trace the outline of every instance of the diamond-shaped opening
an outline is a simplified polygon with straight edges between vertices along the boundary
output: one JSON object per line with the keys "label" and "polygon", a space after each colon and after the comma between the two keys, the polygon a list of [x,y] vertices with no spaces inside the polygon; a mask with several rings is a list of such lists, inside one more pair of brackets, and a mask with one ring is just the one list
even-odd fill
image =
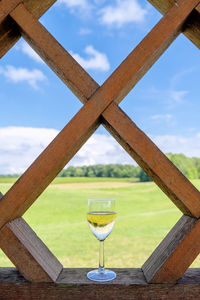
{"label": "diamond-shaped opening", "polygon": [[[139,183],[131,178],[111,178],[107,179],[103,178],[67,178],[56,178],[54,182],[46,190],[26,213],[24,217],[29,224],[50,249],[66,267],[96,267],[98,264],[98,241],[92,235],[88,227],[86,219],[87,203],[87,198],[115,198],[117,202],[117,211],[118,215],[115,227],[111,235],[105,242],[105,247],[106,265],[112,267],[137,267],[141,266],[173,225],[174,225],[181,215],[179,211],[154,183],[150,182],[144,183]],[[106,135],[104,130],[100,128],[74,157],[73,162],[79,165],[84,164],[90,164],[93,157],[93,162],[102,163],[101,155],[106,162],[106,154],[110,164],[123,162],[128,163],[133,161],[110,136]]]}

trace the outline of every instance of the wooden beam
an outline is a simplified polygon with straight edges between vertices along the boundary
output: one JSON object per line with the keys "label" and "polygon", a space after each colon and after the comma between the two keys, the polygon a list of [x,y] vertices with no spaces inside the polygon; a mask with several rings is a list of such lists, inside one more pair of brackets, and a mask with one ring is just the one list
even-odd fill
{"label": "wooden beam", "polygon": [[49,250],[46,246],[39,238],[25,221],[21,218],[14,220],[3,227],[0,231],[0,247],[17,268],[24,277],[28,280],[32,282],[52,282],[56,281],[62,269],[62,265],[57,259]]}
{"label": "wooden beam", "polygon": [[[197,6],[189,19],[187,20],[186,25],[183,31],[183,34],[195,45],[200,49],[200,14],[199,9],[200,11],[200,6]],[[175,3],[181,3],[180,0],[177,2],[177,0],[148,0],[151,4],[163,14],[167,13],[167,12]]]}
{"label": "wooden beam", "polygon": [[[1,17],[0,19],[0,58],[18,41],[21,36],[16,25],[12,20],[8,18],[2,24],[1,21]],[[26,7],[31,11],[36,18],[38,18],[46,12],[56,1],[57,0],[24,0],[23,2],[25,6]],[[9,3],[15,1],[13,0],[1,0],[0,3],[3,2],[7,2],[9,5]]]}
{"label": "wooden beam", "polygon": [[197,256],[200,251],[200,219],[191,218],[191,217],[183,215],[180,219],[155,250],[142,267],[145,276],[148,282],[153,283],[166,283],[175,282],[181,277]]}
{"label": "wooden beam", "polygon": [[6,19],[9,14],[17,5],[23,1],[24,0],[1,0],[0,3],[0,23],[1,23]]}
{"label": "wooden beam", "polygon": [[105,283],[97,283],[90,281],[85,277],[89,269],[64,269],[60,276],[61,280],[55,284],[51,283],[31,283],[26,281],[15,268],[0,268],[0,291],[1,299],[6,300],[39,300],[43,299],[54,300],[60,299],[61,300],[76,300],[80,299],[85,300],[113,299],[120,300],[124,299],[129,300],[141,300],[152,299],[159,300],[180,299],[187,300],[189,299],[194,300],[199,299],[200,289],[200,269],[189,269],[184,275],[182,279],[175,284],[147,284],[141,270],[139,269],[113,269],[117,274],[117,278],[113,281]]}
{"label": "wooden beam", "polygon": [[184,214],[191,215],[196,217],[200,217],[200,193],[193,185],[170,161],[148,137],[143,131],[139,129],[136,125],[114,102],[103,112],[103,122],[106,128],[130,155],[145,171],[174,203]]}

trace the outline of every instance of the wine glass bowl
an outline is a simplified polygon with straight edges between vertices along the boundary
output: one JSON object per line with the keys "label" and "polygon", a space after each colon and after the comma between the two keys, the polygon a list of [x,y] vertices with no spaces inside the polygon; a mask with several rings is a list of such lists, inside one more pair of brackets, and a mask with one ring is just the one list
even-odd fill
{"label": "wine glass bowl", "polygon": [[86,275],[90,280],[102,282],[107,281],[113,280],[116,276],[115,272],[108,270],[104,268],[104,241],[111,232],[114,226],[116,217],[117,215],[115,211],[115,199],[88,199],[88,209],[87,218],[89,226],[94,236],[100,241],[99,258],[99,269],[91,271]]}

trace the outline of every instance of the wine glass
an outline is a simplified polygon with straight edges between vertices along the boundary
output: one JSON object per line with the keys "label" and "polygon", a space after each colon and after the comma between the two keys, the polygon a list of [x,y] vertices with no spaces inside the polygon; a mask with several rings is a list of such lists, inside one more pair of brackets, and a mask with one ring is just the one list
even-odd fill
{"label": "wine glass", "polygon": [[104,268],[104,241],[111,232],[114,226],[115,221],[116,217],[115,206],[115,199],[88,199],[88,209],[87,218],[89,226],[92,232],[96,238],[100,241],[99,256],[99,267],[97,270],[93,270],[88,273],[87,276],[90,280],[101,282],[113,280],[116,276],[116,273],[110,270]]}

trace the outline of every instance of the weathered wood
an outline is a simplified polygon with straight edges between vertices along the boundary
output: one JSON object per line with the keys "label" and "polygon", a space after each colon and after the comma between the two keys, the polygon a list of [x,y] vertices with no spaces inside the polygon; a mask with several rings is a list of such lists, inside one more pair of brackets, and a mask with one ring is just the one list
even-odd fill
{"label": "weathered wood", "polygon": [[[200,19],[199,8],[200,6],[197,6],[191,16],[187,21],[186,25],[183,32],[185,36],[191,40],[199,49],[200,47]],[[173,0],[148,0],[151,4],[163,14],[167,13],[167,12],[175,3],[179,4],[180,2],[181,1]]]}
{"label": "weathered wood", "polygon": [[184,275],[182,279],[175,284],[147,284],[140,269],[113,269],[117,274],[117,278],[113,281],[105,283],[95,283],[90,281],[85,277],[89,269],[64,269],[60,277],[62,279],[55,284],[51,283],[31,283],[26,281],[15,268],[0,268],[0,296],[2,300],[52,300],[62,299],[79,300],[98,300],[102,299],[137,300],[139,299],[144,300],[150,299],[157,300],[178,300],[199,299],[200,289],[200,269],[189,269]]}
{"label": "weathered wood", "polygon": [[196,217],[200,217],[200,193],[192,184],[169,160],[147,136],[143,131],[139,129],[136,125],[114,102],[103,112],[103,123],[105,123],[107,129],[116,139],[121,145],[146,172],[166,194],[183,213],[188,215],[192,215]]}
{"label": "weathered wood", "polygon": [[[80,145],[86,139],[99,123],[98,119],[103,110],[113,101],[120,102],[122,99],[151,66],[174,39],[183,28],[184,21],[190,13],[191,5],[194,5],[194,1],[190,2],[183,1],[180,5],[173,7],[170,11],[152,31],[142,42],[129,56],[98,91],[92,96],[90,100],[71,122],[63,137],[67,136],[66,132],[71,133],[71,138],[75,132],[75,126],[76,122],[75,119],[82,116],[81,120],[85,119],[87,109],[89,115],[95,113],[93,107],[98,106],[98,112],[93,119],[91,118],[85,128],[85,131],[79,131],[78,136],[74,143],[68,144],[67,149],[68,153],[64,155],[63,149],[48,170],[47,165],[50,154],[46,156],[47,160],[43,166],[43,171],[45,168],[45,164],[47,169],[46,176],[42,177],[42,189],[52,178],[58,170],[58,168],[62,165],[64,160],[66,164],[66,156],[68,160],[73,151],[75,153]],[[34,199],[41,191],[41,185],[40,190],[30,191],[30,197],[28,202],[26,198],[21,202],[16,203],[14,208],[16,216],[22,214],[27,209]],[[19,19],[28,16],[27,12],[21,4],[11,15],[19,25]],[[171,268],[174,267],[172,258],[174,253],[179,251],[180,247],[174,244],[174,251],[171,251],[168,261]],[[21,29],[25,37],[34,45],[30,36],[24,29],[27,21],[29,20],[30,14],[26,21],[22,22]],[[94,81],[90,91],[86,87],[86,91],[90,97],[94,88],[98,88]],[[164,269],[163,274],[159,273],[159,279],[162,275],[166,279],[167,273]],[[189,254],[189,259],[190,261],[193,254],[197,252],[197,248],[193,252]],[[136,64],[136,69],[132,68],[129,73],[128,69]],[[60,141],[58,144],[54,143],[54,149],[56,149],[55,145],[58,146],[62,144]],[[166,27],[169,32],[163,36],[163,29],[166,33]],[[144,60],[142,54],[139,55],[139,50],[143,50]],[[72,89],[76,90],[76,85],[72,84]],[[183,272],[183,267],[179,273],[179,277]],[[19,12],[18,17],[18,22],[16,19],[17,11]],[[47,61],[48,59],[48,55],[43,55]],[[43,49],[39,45],[39,52]],[[187,243],[183,248],[187,250]],[[23,7],[24,16],[22,13],[21,7]],[[53,68],[57,67],[57,63],[55,63]],[[119,135],[118,130],[114,135]],[[26,28],[30,29],[30,23]],[[67,81],[68,85],[70,85],[71,81]],[[184,241],[190,239],[185,237]],[[38,49],[38,42],[35,43]],[[23,205],[18,209],[18,208],[21,203]],[[162,268],[159,268],[159,272],[161,272]],[[83,78],[85,75],[84,70],[83,73]],[[83,94],[82,90],[79,96]],[[16,185],[18,186],[20,179]],[[17,194],[19,196],[19,188]],[[192,205],[192,209],[194,209],[194,205]],[[73,76],[76,76],[75,71]],[[152,38],[148,40],[149,36]],[[53,146],[50,151],[51,154]],[[198,207],[198,200],[196,200]],[[63,78],[66,79],[64,74]],[[11,206],[14,203],[10,203]],[[100,99],[105,99],[101,101]],[[112,106],[117,106],[113,104]]]}
{"label": "weathered wood", "polygon": [[6,19],[9,14],[17,5],[23,1],[24,0],[1,0],[0,3],[0,23],[1,23]]}
{"label": "weathered wood", "polygon": [[0,231],[0,247],[17,268],[24,277],[28,280],[34,282],[54,282],[58,277],[62,269],[62,265],[57,259],[49,250],[46,246],[39,238],[26,222],[21,218],[14,220],[3,227]]}
{"label": "weathered wood", "polygon": [[200,251],[200,219],[191,218],[191,217],[183,215],[155,250],[142,267],[145,276],[148,282],[153,283],[175,282],[181,277],[197,256]]}
{"label": "weathered wood", "polygon": [[[65,165],[80,148],[81,146],[94,131],[99,124],[99,119],[101,114],[112,101],[120,101],[159,57],[179,33],[185,20],[193,8],[197,4],[198,0],[188,2],[184,0],[179,7],[175,6],[169,11],[136,48],[107,80],[92,96],[91,98],[39,157],[34,163],[20,178],[4,197],[0,203],[0,208],[2,215],[0,222],[1,226],[14,218],[21,216],[28,208]],[[16,21],[21,28],[22,34],[32,39],[34,34],[31,29],[39,24],[37,20],[33,19],[28,11],[27,11],[21,3],[11,14],[12,18]],[[46,50],[41,48],[41,52]],[[34,39],[38,38],[34,35]],[[40,35],[37,40],[40,40]],[[29,23],[29,16],[31,21]]]}
{"label": "weathered wood", "polygon": [[[18,41],[21,36],[16,25],[11,19],[7,19],[6,21],[2,23],[0,21],[0,58]],[[24,4],[33,14],[36,18],[38,18],[46,12],[56,1],[57,0],[23,0]],[[5,0],[6,2],[10,2],[10,0]]]}

